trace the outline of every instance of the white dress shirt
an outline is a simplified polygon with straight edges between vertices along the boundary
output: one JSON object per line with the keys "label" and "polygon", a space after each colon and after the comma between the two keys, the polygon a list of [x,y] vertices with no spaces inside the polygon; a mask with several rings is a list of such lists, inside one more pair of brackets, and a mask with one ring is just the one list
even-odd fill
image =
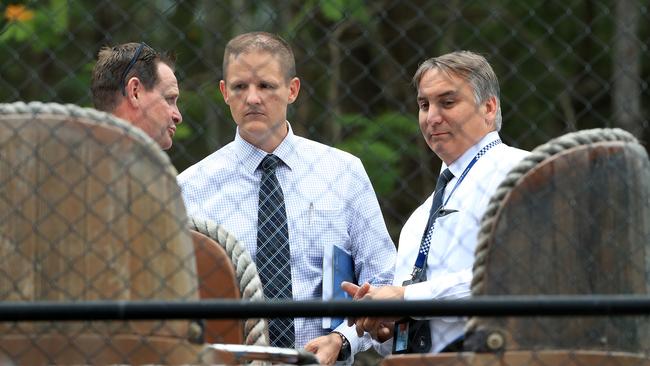
{"label": "white dress shirt", "polygon": [[[351,154],[295,135],[289,126],[288,135],[273,153],[282,160],[277,169],[276,173],[284,194],[288,222],[293,294],[293,300],[321,300],[322,293],[323,254],[326,246],[339,245],[351,253],[355,264],[355,273],[359,284],[367,281],[375,285],[391,284],[393,279],[393,267],[396,251],[387,231],[374,190],[360,160]],[[257,249],[257,228],[258,200],[261,172],[257,167],[267,153],[258,149],[241,138],[238,131],[233,141],[186,170],[177,177],[189,215],[209,219],[222,225],[239,239],[255,259]],[[322,318],[295,318],[296,348],[303,347],[309,340],[330,332],[322,328]],[[370,346],[370,341],[360,343],[355,330],[344,322],[336,329],[348,337],[353,354]]]}
{"label": "white dress shirt", "polygon": [[[407,286],[404,295],[406,300],[447,299],[459,299],[469,297],[473,262],[480,222],[491,197],[509,170],[529,153],[506,145],[502,143],[491,148],[475,163],[450,198],[449,195],[456,185],[460,176],[476,155],[483,147],[500,138],[497,132],[491,132],[468,150],[448,167],[454,177],[447,185],[443,196],[444,208],[447,212],[454,211],[436,219],[432,235],[426,270],[427,281]],[[399,285],[410,278],[428,219],[434,193],[414,211],[403,227],[400,235],[395,273],[394,285]],[[432,340],[432,352],[437,352],[462,335],[464,331],[465,319],[456,317],[438,317],[430,320]],[[393,342],[386,342],[378,348],[380,353],[388,354]],[[447,167],[443,162],[441,172]]]}

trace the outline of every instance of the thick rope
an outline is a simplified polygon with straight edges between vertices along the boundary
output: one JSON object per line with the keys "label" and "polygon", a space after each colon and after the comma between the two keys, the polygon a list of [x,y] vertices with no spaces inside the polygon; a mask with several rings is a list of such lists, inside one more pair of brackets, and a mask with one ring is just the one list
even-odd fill
{"label": "thick rope", "polygon": [[[579,146],[603,142],[619,141],[633,143],[639,142],[631,133],[614,127],[613,129],[596,129],[584,130],[566,134],[537,147],[514,167],[510,171],[498,187],[492,197],[482,218],[480,229],[478,235],[473,268],[473,277],[471,285],[472,296],[484,294],[485,268],[491,240],[490,236],[496,223],[497,214],[503,205],[505,199],[511,191],[530,170],[545,160],[559,153]],[[473,318],[467,323],[466,332],[473,331],[477,325]]]}
{"label": "thick rope", "polygon": [[[211,221],[190,216],[189,221],[189,227],[209,237],[214,240],[222,246],[230,257],[235,269],[237,279],[239,283],[240,291],[243,299],[249,299],[252,301],[263,301],[264,299],[262,284],[258,274],[256,266],[249,253],[237,239],[232,235],[222,226]],[[266,319],[248,319],[245,323],[244,335],[245,339],[245,344],[267,346],[269,345],[268,326]]]}

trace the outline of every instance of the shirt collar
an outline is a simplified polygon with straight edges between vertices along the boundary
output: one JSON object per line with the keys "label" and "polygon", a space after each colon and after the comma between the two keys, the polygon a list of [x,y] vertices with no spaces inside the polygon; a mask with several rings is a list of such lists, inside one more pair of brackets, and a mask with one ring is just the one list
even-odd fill
{"label": "shirt collar", "polygon": [[446,168],[448,168],[453,173],[456,178],[460,176],[472,160],[481,149],[490,143],[500,138],[497,131],[491,131],[482,138],[479,142],[468,149],[457,159],[447,167],[444,162],[442,163],[441,172]]}
{"label": "shirt collar", "polygon": [[[251,144],[242,138],[239,132],[239,127],[237,127],[234,142],[236,156],[239,164],[244,167],[245,171],[251,174],[253,174],[267,153]],[[298,160],[296,142],[296,137],[289,122],[287,120],[288,130],[287,135],[280,144],[273,152],[273,154],[279,157],[285,165],[287,165],[291,170]]]}

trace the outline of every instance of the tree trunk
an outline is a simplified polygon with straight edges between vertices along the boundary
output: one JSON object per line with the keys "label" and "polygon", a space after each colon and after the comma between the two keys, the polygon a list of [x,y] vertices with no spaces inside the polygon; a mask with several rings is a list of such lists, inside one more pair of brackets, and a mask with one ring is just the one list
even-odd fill
{"label": "tree trunk", "polygon": [[619,0],[616,5],[615,22],[615,30],[613,42],[614,53],[613,70],[613,111],[615,124],[641,138],[643,131],[643,119],[641,113],[641,70],[640,55],[641,45],[637,39],[638,27],[638,22],[640,10],[637,6],[638,2],[633,0]]}
{"label": "tree trunk", "polygon": [[[213,64],[216,68],[224,53],[218,54],[215,48],[219,42],[208,41],[224,31],[219,26],[219,22],[206,20],[211,19],[220,19],[219,12],[223,11],[222,8],[212,1],[208,0],[203,0],[200,5],[206,21],[203,22],[203,35],[206,40],[202,42],[200,51],[203,58],[209,60],[209,64]],[[218,149],[224,143],[222,135],[223,126],[228,126],[224,129],[233,128],[234,123],[228,123],[231,121],[220,121],[220,116],[215,109],[215,105],[211,102],[212,98],[208,95],[202,95],[201,97],[205,102],[204,118],[205,132],[206,136],[202,140],[205,145],[207,151],[211,152]],[[209,89],[215,93],[219,93],[218,86],[220,75],[217,75],[217,70],[209,70],[205,75],[210,79],[214,80],[214,88]]]}
{"label": "tree trunk", "polygon": [[327,136],[331,144],[335,144],[341,141],[341,125],[337,122],[337,118],[341,115],[341,111],[339,91],[339,85],[341,82],[341,65],[342,61],[341,52],[341,36],[350,25],[350,21],[346,19],[339,23],[335,29],[331,32],[328,43],[328,47],[330,58],[330,62],[329,66],[330,74],[328,86],[327,101],[329,108],[329,118],[325,119]]}

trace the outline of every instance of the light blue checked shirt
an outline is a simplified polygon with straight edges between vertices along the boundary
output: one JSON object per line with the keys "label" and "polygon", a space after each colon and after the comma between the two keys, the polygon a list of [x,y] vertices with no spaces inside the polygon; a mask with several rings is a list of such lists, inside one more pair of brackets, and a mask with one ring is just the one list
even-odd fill
{"label": "light blue checked shirt", "polygon": [[[273,153],[282,160],[276,172],[284,193],[288,222],[293,292],[293,300],[321,300],[322,293],[323,254],[326,246],[339,245],[351,253],[354,259],[356,276],[359,283],[368,282],[376,285],[392,283],[396,251],[387,231],[374,190],[360,160],[349,153],[294,135],[289,125],[288,135]],[[237,131],[235,140],[181,173],[178,178],[189,215],[205,218],[221,224],[241,241],[255,259],[257,247],[258,194],[262,172],[258,167],[266,153],[243,140]],[[296,347],[301,348],[312,339],[330,332],[322,328],[322,318],[295,318]],[[353,354],[369,347],[370,343],[357,337],[355,330],[344,323],[336,329],[343,333],[350,342]]]}

